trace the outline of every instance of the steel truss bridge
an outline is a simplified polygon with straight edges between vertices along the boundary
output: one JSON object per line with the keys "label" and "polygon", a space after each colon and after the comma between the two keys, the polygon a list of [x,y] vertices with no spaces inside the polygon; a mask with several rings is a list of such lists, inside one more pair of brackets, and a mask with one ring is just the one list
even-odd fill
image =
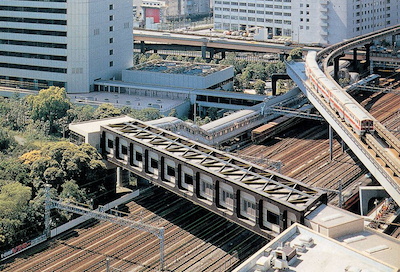
{"label": "steel truss bridge", "polygon": [[188,139],[168,131],[137,121],[133,121],[105,126],[101,126],[101,147],[106,158],[110,162],[199,205],[269,239],[273,238],[295,222],[304,223],[304,219],[307,214],[322,203],[327,203],[327,196],[324,191],[317,189],[273,171],[267,170],[232,155]]}

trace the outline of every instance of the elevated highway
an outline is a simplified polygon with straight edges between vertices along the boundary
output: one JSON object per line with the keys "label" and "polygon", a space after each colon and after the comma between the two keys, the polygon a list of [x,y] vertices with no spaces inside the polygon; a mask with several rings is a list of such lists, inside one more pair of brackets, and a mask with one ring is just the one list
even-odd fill
{"label": "elevated highway", "polygon": [[[285,45],[282,41],[282,43],[265,42],[250,40],[228,39],[228,38],[212,36],[199,36],[187,34],[182,34],[159,32],[155,31],[135,30],[134,35],[135,48],[140,48],[143,54],[148,49],[159,50],[163,49],[186,50],[202,50],[202,56],[205,57],[205,51],[212,51],[213,53],[234,51],[235,52],[247,52],[274,53],[287,54],[294,48],[299,47],[299,45]],[[304,47],[303,50],[319,50],[319,47]]]}
{"label": "elevated highway", "polygon": [[[308,78],[305,73],[305,63],[287,63],[287,70],[292,79],[296,82],[312,103],[363,163],[394,200],[398,204],[400,204],[400,141],[378,121],[371,116],[368,112],[358,105],[361,110],[373,120],[375,132],[371,134],[367,132],[365,136],[360,137],[354,133],[350,127],[343,122],[330,105],[315,92],[312,87]],[[368,50],[370,44],[377,39],[383,38],[389,35],[398,35],[400,32],[400,26],[396,26],[380,31],[352,39],[323,50],[317,56],[318,60],[322,63],[326,76],[330,81],[335,82],[328,70],[328,66],[332,63],[336,66],[340,58],[347,50],[354,49],[360,46],[366,46]],[[337,88],[344,91],[335,83]],[[367,49],[367,55],[369,54]]]}

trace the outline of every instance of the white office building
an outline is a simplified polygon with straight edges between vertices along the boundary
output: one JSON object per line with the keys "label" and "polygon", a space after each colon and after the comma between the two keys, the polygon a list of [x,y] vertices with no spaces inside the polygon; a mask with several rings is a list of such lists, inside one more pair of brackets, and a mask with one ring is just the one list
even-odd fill
{"label": "white office building", "polygon": [[237,30],[250,31],[254,30],[269,33],[275,36],[284,36],[289,37],[292,41],[302,43],[312,43],[333,44],[352,37],[367,33],[400,23],[400,2],[397,0],[215,0],[214,5],[214,25],[216,29],[236,31]]}
{"label": "white office building", "polygon": [[68,93],[84,93],[92,90],[94,80],[103,79],[120,78],[122,70],[132,66],[133,62],[132,11],[132,0],[0,0],[0,84],[17,87],[33,89],[39,89],[54,85],[66,88]]}

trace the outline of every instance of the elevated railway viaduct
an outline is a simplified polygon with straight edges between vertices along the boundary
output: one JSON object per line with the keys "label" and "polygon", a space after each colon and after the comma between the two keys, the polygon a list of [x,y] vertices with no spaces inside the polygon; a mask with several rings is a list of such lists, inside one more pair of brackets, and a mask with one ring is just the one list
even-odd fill
{"label": "elevated railway viaduct", "polygon": [[[313,104],[351,149],[369,170],[372,174],[394,200],[398,205],[400,202],[400,144],[399,140],[378,121],[373,117],[356,102],[352,101],[374,122],[374,131],[368,132],[361,137],[356,135],[335,112],[313,88],[310,83],[309,78],[305,75],[304,64],[298,63],[288,63],[287,67],[288,73],[291,77],[299,86]],[[400,33],[400,25],[389,28],[358,37],[334,45],[321,51],[317,55],[317,59],[327,79],[335,84],[335,88],[339,89],[345,93],[345,91],[336,83],[334,79],[337,75],[339,64],[339,59],[349,50],[356,50],[358,47],[365,46],[367,62],[369,62],[369,48],[374,41],[380,39],[390,36],[394,37]],[[334,68],[333,77],[328,71],[328,65],[333,64]],[[353,100],[349,95],[349,99]]]}

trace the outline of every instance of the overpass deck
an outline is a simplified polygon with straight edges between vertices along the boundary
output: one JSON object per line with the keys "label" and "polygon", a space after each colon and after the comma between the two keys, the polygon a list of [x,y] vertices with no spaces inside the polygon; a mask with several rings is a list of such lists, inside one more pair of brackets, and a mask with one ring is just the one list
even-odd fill
{"label": "overpass deck", "polygon": [[102,126],[102,148],[109,162],[113,163],[192,201],[245,227],[263,236],[270,238],[274,237],[295,222],[302,223],[307,212],[321,203],[326,202],[326,193],[303,183],[280,174],[260,167],[218,150],[156,127],[137,121]]}
{"label": "overpass deck", "polygon": [[390,171],[377,162],[376,154],[365,144],[361,141],[361,138],[354,134],[348,126],[340,120],[330,107],[317,94],[312,91],[307,77],[305,73],[305,62],[289,62],[286,67],[289,76],[293,79],[310,101],[337,133],[346,143],[355,154],[377,180],[381,184],[396,203],[400,203],[400,181],[399,177],[391,175]]}

